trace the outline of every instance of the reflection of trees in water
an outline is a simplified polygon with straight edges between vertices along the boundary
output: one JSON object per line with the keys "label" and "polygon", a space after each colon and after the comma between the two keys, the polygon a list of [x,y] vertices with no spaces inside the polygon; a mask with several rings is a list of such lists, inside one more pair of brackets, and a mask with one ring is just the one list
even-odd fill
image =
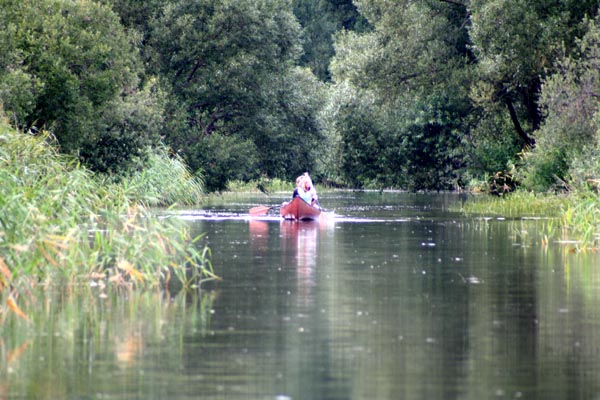
{"label": "reflection of trees in water", "polygon": [[109,292],[106,298],[100,297],[97,290],[84,288],[80,290],[37,290],[32,293],[31,307],[27,310],[33,322],[2,325],[3,338],[1,342],[4,358],[0,372],[0,379],[7,385],[1,389],[17,397],[36,392],[35,398],[66,398],[87,397],[91,394],[106,393],[129,393],[138,395],[151,394],[152,385],[144,384],[143,371],[151,371],[159,366],[166,371],[177,371],[183,369],[184,351],[180,342],[181,338],[187,335],[208,330],[215,293],[193,292],[181,292],[173,294],[163,290],[144,291],[128,290]]}
{"label": "reflection of trees in water", "polygon": [[77,296],[69,291],[40,293],[35,300],[19,302],[33,323],[9,314],[1,328],[3,361],[0,371],[0,396],[50,398],[89,397],[89,393],[135,398],[179,396],[212,398],[273,398],[279,394],[293,398],[393,398],[412,399],[431,398],[468,399],[495,398],[593,398],[600,390],[596,372],[600,370],[599,299],[600,274],[596,255],[566,255],[554,247],[515,246],[515,225],[525,222],[462,223],[417,219],[390,223],[340,223],[333,229],[305,229],[297,223],[283,226],[278,220],[249,225],[253,241],[239,224],[219,223],[219,230],[210,232],[214,246],[231,256],[218,265],[226,276],[214,286],[220,287],[220,298],[205,292],[178,293],[121,291],[101,300],[92,288]]}
{"label": "reflection of trees in water", "polygon": [[[500,221],[494,222],[452,221],[438,216],[434,219],[418,218],[380,223],[342,222],[331,232],[317,231],[316,254],[309,281],[303,279],[302,265],[311,265],[312,260],[302,256],[299,246],[302,240],[298,225],[281,226],[280,238],[271,223],[271,245],[276,245],[252,272],[270,272],[281,267],[267,287],[259,287],[256,314],[249,311],[254,305],[243,306],[239,315],[260,320],[247,325],[255,329],[265,323],[274,324],[260,332],[239,334],[234,332],[211,347],[215,360],[227,345],[236,342],[238,353],[229,353],[227,361],[240,371],[258,366],[274,377],[269,383],[274,387],[285,386],[294,398],[395,398],[410,399],[433,398],[591,398],[600,391],[595,372],[600,370],[600,358],[595,350],[600,347],[598,294],[600,268],[592,268],[596,263],[571,256],[566,261],[560,249],[540,248],[529,242],[515,243],[514,231],[526,227],[534,237],[533,226],[523,221]],[[302,301],[300,282],[315,282],[307,285],[309,302]],[[244,349],[248,350],[248,358],[238,357]],[[276,376],[291,382],[284,386]],[[266,296],[262,290],[272,290]]]}
{"label": "reflection of trees in water", "polygon": [[[336,232],[338,241],[347,245],[338,249],[334,270],[330,270],[331,277],[327,281],[328,303],[332,366],[342,376],[349,377],[351,398],[456,398],[457,386],[452,384],[460,381],[464,373],[464,355],[468,348],[468,289],[462,284],[458,287],[448,284],[448,276],[432,253],[419,254],[422,250],[412,238],[421,226],[405,223],[392,225],[372,224],[348,224]],[[432,240],[441,243],[446,232],[428,232]]]}
{"label": "reflection of trees in water", "polygon": [[[335,232],[337,242],[353,245],[337,248],[336,261],[329,270],[330,279],[318,280],[327,287],[316,289],[327,295],[329,342],[332,368],[341,376],[350,377],[352,398],[487,398],[495,396],[537,397],[535,392],[555,385],[552,375],[562,379],[562,390],[573,386],[572,377],[582,373],[582,367],[569,361],[569,356],[596,370],[600,362],[591,353],[581,354],[576,351],[577,343],[589,342],[594,331],[591,321],[589,328],[579,325],[584,314],[600,315],[591,302],[562,313],[564,288],[547,286],[550,281],[562,285],[566,280],[550,270],[544,270],[549,254],[525,248],[516,248],[511,240],[512,228],[507,223],[494,228],[495,232],[482,232],[467,225],[429,223],[399,224],[390,229],[381,225],[361,226],[347,224]],[[565,335],[565,329],[573,332],[556,345],[555,353],[563,353],[557,358],[542,349],[555,334]],[[571,394],[591,393],[587,379],[587,393],[584,385],[557,398],[578,398]],[[427,236],[435,246],[423,246],[420,231],[427,231]],[[541,305],[559,301],[557,305],[540,313]],[[377,237],[377,244],[372,240],[351,240],[351,238]],[[571,379],[559,370],[566,367],[570,369]],[[571,322],[570,328],[557,320],[562,319]],[[540,281],[540,268],[548,278]],[[477,280],[465,280],[460,277],[476,276]],[[600,339],[592,339],[600,345]]]}

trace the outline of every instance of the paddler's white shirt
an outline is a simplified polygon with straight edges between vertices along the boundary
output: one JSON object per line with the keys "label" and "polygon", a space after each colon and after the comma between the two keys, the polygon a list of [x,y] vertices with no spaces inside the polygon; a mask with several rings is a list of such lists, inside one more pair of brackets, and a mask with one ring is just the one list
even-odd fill
{"label": "paddler's white shirt", "polygon": [[304,189],[300,188],[298,188],[298,195],[301,199],[310,204],[312,200],[312,195],[311,191],[305,191]]}
{"label": "paddler's white shirt", "polygon": [[311,189],[307,191],[305,191],[302,187],[298,187],[298,193],[299,197],[309,204],[312,204],[313,199],[317,198],[316,197],[316,191],[315,191],[313,186],[311,184]]}

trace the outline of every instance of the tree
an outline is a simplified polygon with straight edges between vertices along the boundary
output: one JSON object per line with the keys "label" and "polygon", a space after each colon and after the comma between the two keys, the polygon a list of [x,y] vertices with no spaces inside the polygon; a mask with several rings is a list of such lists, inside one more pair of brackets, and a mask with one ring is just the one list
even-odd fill
{"label": "tree", "polygon": [[519,2],[507,2],[503,0],[470,0],[471,23],[470,36],[473,43],[473,50],[477,58],[480,82],[477,86],[478,99],[503,104],[516,132],[524,144],[532,147],[535,142],[532,132],[539,128],[542,120],[538,102],[542,80],[546,72],[554,69],[554,60],[562,56],[561,52],[571,47],[580,27],[581,20],[587,15],[595,15],[598,5],[596,0],[574,0],[557,2],[531,0]]}
{"label": "tree", "polygon": [[294,13],[303,28],[303,47],[304,51],[300,59],[301,65],[310,67],[314,74],[322,81],[329,81],[331,77],[328,69],[330,61],[334,54],[333,39],[335,33],[340,30],[349,30],[357,32],[363,32],[370,29],[368,22],[358,11],[351,0],[294,0]]}
{"label": "tree", "polygon": [[142,1],[136,0],[100,0],[105,3],[113,9],[113,11],[119,15],[121,23],[128,31],[133,33],[138,39],[138,48],[145,66],[145,75],[141,78],[151,79],[159,74],[156,63],[157,55],[154,48],[150,44],[150,36],[152,32],[152,25],[166,3],[171,2],[167,0],[146,0]]}
{"label": "tree", "polygon": [[540,101],[546,116],[540,129],[536,133],[537,147],[527,155],[527,167],[525,175],[525,183],[527,187],[540,191],[559,188],[564,189],[564,183],[585,186],[587,179],[600,177],[600,125],[598,97],[600,96],[600,28],[598,18],[585,21],[585,35],[576,41],[571,55],[564,57],[557,62],[557,71],[544,80]]}
{"label": "tree", "polygon": [[[466,7],[454,2],[426,1],[406,1],[390,2],[375,0],[362,0],[356,2],[360,11],[375,28],[372,32],[358,34],[351,32],[339,33],[336,38],[336,55],[331,65],[334,82],[339,85],[349,82],[359,100],[349,103],[347,109],[337,116],[340,122],[337,126],[343,145],[342,175],[362,179],[364,184],[380,186],[391,184],[413,189],[447,189],[457,185],[464,163],[461,148],[463,132],[468,128],[463,121],[470,107],[468,92],[471,55],[468,49],[468,36],[464,25],[468,17]],[[362,171],[357,174],[353,169],[363,163]],[[372,99],[366,107],[362,99]]]}
{"label": "tree", "polygon": [[[393,158],[384,156],[387,152],[379,147],[373,137],[385,137],[387,147],[402,155],[385,174],[376,166],[372,172],[381,177],[393,172],[406,174],[411,185],[429,187],[444,187],[443,182],[459,182],[470,174],[486,177],[493,176],[517,163],[520,151],[534,147],[536,141],[534,132],[542,125],[543,117],[539,105],[541,82],[547,74],[556,70],[555,60],[570,52],[577,34],[583,31],[581,21],[584,16],[597,14],[598,1],[586,0],[509,2],[502,0],[404,0],[393,2],[382,0],[356,0],[356,5],[361,14],[366,17],[374,28],[372,32],[359,34],[348,32],[336,36],[336,54],[330,67],[336,84],[347,81],[358,96],[375,97],[372,107],[380,108],[375,112],[365,112],[353,101],[357,113],[348,119],[351,113],[343,114],[337,127],[341,142],[347,141],[367,154],[375,149],[376,159],[391,163]],[[425,176],[433,177],[442,170],[446,171],[436,184],[422,174],[431,167]],[[356,118],[360,118],[363,134],[356,133]],[[342,160],[357,151],[340,154]],[[356,163],[345,163],[343,170]],[[451,165],[452,169],[442,169],[442,165]],[[382,120],[388,121],[381,131]],[[413,164],[419,168],[406,167]]]}
{"label": "tree", "polygon": [[[0,22],[5,28],[0,37],[0,53],[6,51],[6,56],[0,60],[0,87],[3,93],[4,107],[19,127],[34,130],[44,127],[52,130],[63,152],[101,155],[95,148],[102,145],[104,154],[111,154],[111,145],[123,148],[117,152],[125,157],[109,161],[85,157],[85,162],[94,168],[104,164],[103,170],[117,170],[142,153],[141,149],[156,140],[158,132],[142,122],[134,134],[121,135],[107,125],[127,124],[126,120],[114,121],[115,115],[112,110],[128,103],[131,96],[137,96],[140,67],[134,40],[123,29],[117,16],[108,8],[91,1],[34,0],[12,1],[6,0],[0,10]],[[119,140],[109,143],[102,140],[107,136],[118,136]]]}
{"label": "tree", "polygon": [[[228,177],[258,178],[261,172],[269,177],[291,177],[315,164],[311,147],[319,135],[315,123],[319,96],[313,97],[311,93],[317,93],[318,82],[295,68],[301,53],[300,36],[301,30],[288,2],[268,0],[258,2],[251,0],[195,0],[191,1],[173,1],[165,5],[157,19],[153,22],[150,43],[158,52],[161,77],[171,94],[168,116],[167,140],[189,163],[193,169],[203,170],[209,177],[214,170],[220,171],[218,180],[207,179],[207,187],[218,190],[224,188]],[[215,159],[211,154],[226,145],[244,144],[244,149],[234,163],[228,163],[231,158]],[[303,139],[302,146],[298,147],[298,134]],[[298,163],[304,165],[299,171]]]}

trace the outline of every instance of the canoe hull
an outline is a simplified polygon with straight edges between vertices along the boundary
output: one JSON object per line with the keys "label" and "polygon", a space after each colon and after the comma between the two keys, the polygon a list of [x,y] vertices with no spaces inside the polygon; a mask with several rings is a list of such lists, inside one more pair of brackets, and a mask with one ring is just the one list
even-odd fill
{"label": "canoe hull", "polygon": [[283,204],[280,211],[280,215],[285,219],[306,220],[314,220],[318,219],[321,213],[321,209],[317,207],[312,206],[303,200],[299,197],[297,197],[288,202]]}

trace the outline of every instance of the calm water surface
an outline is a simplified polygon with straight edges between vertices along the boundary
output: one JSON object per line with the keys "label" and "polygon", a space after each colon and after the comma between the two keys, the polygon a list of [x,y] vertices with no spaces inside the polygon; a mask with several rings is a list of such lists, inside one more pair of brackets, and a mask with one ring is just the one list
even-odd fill
{"label": "calm water surface", "polygon": [[193,293],[124,293],[105,296],[99,290],[83,296],[70,293],[46,293],[32,324],[7,318],[3,326],[0,398],[165,399],[491,399],[600,399],[600,274],[597,254],[572,254],[563,244],[542,245],[545,221],[468,218],[448,210],[451,205],[465,200],[458,195],[335,192],[321,195],[321,203],[328,212],[322,222],[283,222],[275,215],[251,219],[247,209],[259,204],[279,205],[283,197],[243,198],[198,210],[182,210],[171,213],[188,221],[195,233],[206,233],[205,241],[212,248],[215,271],[224,279]]}

